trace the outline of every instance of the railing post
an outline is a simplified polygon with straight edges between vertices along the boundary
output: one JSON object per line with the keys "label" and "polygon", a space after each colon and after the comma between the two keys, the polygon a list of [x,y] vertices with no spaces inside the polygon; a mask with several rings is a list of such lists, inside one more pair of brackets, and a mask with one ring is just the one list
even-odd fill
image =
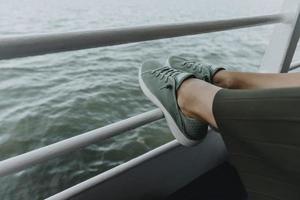
{"label": "railing post", "polygon": [[287,72],[289,68],[299,39],[300,33],[300,0],[285,0],[282,10],[285,16],[285,18],[282,23],[276,25],[268,47],[264,56],[261,66],[260,71],[265,72],[274,72],[278,73],[279,72],[284,73],[282,72]]}

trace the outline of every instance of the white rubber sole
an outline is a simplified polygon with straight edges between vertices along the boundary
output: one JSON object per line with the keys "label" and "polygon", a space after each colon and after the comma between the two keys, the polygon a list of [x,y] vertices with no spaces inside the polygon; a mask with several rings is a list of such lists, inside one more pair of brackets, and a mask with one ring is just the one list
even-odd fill
{"label": "white rubber sole", "polygon": [[193,140],[190,139],[186,137],[184,133],[181,132],[175,121],[170,114],[166,109],[156,97],[156,96],[152,94],[152,93],[148,88],[142,79],[141,74],[141,68],[139,71],[139,83],[141,88],[143,92],[155,105],[161,109],[164,115],[168,125],[173,135],[177,140],[179,143],[185,146],[191,146],[195,145],[199,143],[199,141]]}

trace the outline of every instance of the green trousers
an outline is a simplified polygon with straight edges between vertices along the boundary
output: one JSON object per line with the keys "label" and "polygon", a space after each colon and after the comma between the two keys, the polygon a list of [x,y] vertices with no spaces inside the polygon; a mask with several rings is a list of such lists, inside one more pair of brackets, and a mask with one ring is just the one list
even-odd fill
{"label": "green trousers", "polygon": [[222,89],[216,95],[213,105],[213,112],[220,132],[228,149],[230,161],[237,169],[251,200],[300,200],[300,87],[298,88],[286,88],[274,89],[252,90],[234,90]]}

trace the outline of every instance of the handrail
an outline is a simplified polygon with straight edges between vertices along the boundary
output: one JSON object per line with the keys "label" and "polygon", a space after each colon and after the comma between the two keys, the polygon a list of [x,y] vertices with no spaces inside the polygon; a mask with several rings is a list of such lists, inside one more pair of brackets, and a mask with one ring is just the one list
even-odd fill
{"label": "handrail", "polygon": [[136,128],[163,118],[163,114],[159,109],[155,109],[129,118],[106,126],[101,128],[90,131],[50,145],[28,152],[5,160],[0,162],[0,177],[23,170],[29,167],[42,162],[58,156],[84,147],[89,145],[122,133],[129,130]]}
{"label": "handrail", "polygon": [[300,61],[295,61],[297,62],[293,62],[290,67],[289,70],[290,71],[292,71],[298,68],[300,68]]}
{"label": "handrail", "polygon": [[[198,22],[179,24],[148,26],[144,26],[129,28],[103,30],[55,34],[47,34],[31,36],[17,37],[8,37],[0,39],[0,59],[4,59],[45,54],[50,53],[106,46],[135,42],[173,37],[233,29],[280,22],[284,19],[284,15],[279,14],[261,16],[202,22]],[[124,132],[157,120],[163,118],[162,112],[157,109],[121,121],[59,142],[13,157],[0,162],[0,176],[2,176],[19,171],[31,166],[66,153],[86,146],[91,144],[114,136]]]}
{"label": "handrail", "polygon": [[153,150],[144,154],[143,156],[136,157],[131,160],[125,164],[119,165],[119,166],[112,169],[104,172],[96,176],[82,182],[63,191],[45,199],[46,200],[56,200],[69,199],[76,194],[80,193],[80,192],[92,187],[96,185],[97,183],[108,180],[113,175],[115,175],[123,173],[130,168],[132,168],[159,155],[175,149],[181,146],[176,140],[167,143],[162,146],[160,146]]}
{"label": "handrail", "polygon": [[74,32],[62,33],[46,34],[9,37],[4,37],[0,38],[0,59],[7,59],[30,56],[40,55],[52,53],[76,50],[100,47],[116,45],[137,42],[159,39],[175,37],[227,30],[269,24],[282,22],[285,16],[282,14],[271,14],[273,15],[268,15],[231,19],[211,21],[201,22],[195,22],[176,24],[155,25],[149,26],[142,26],[127,28],[120,28],[101,30]]}

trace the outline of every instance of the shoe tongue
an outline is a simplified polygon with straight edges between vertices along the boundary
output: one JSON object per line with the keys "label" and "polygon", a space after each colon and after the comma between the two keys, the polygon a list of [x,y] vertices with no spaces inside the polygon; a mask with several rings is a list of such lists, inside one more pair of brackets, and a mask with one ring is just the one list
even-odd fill
{"label": "shoe tongue", "polygon": [[179,74],[175,77],[176,83],[176,90],[180,87],[183,81],[189,78],[195,78],[195,77],[194,75],[189,73],[184,73],[184,72]]}

